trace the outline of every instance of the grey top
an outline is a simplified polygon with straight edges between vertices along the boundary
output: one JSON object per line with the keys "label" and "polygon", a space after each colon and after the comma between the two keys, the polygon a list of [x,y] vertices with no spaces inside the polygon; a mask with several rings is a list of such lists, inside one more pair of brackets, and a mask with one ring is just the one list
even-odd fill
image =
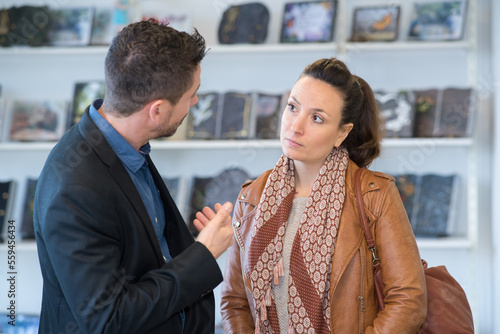
{"label": "grey top", "polygon": [[280,334],[287,334],[288,328],[288,312],[287,308],[288,302],[288,279],[290,271],[290,258],[293,242],[300,225],[300,221],[306,205],[308,198],[307,196],[303,197],[299,197],[294,199],[287,223],[285,234],[283,240],[283,249],[282,253],[283,261],[284,276],[280,278],[280,282],[277,286],[272,283],[272,291],[277,310],[280,330]]}

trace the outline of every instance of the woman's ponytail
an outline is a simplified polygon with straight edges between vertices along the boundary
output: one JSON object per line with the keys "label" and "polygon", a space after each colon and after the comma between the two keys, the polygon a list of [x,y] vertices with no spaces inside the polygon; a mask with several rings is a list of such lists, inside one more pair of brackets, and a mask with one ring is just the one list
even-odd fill
{"label": "woman's ponytail", "polygon": [[[380,155],[381,149],[382,131],[380,115],[374,95],[372,90],[368,83],[362,78],[353,75],[357,85],[362,92],[360,107],[356,119],[351,122],[355,125],[343,143],[344,147],[348,150],[350,158],[360,167],[367,167],[374,159]],[[351,112],[348,110],[344,110],[342,114]],[[345,122],[340,121],[344,124],[350,122]]]}

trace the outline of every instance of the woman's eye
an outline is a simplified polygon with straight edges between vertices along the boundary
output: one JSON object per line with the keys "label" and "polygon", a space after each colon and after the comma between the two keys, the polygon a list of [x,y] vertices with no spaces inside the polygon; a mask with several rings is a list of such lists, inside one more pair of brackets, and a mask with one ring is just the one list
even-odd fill
{"label": "woman's eye", "polygon": [[290,111],[295,111],[296,109],[294,105],[292,104],[288,104],[288,107]]}
{"label": "woman's eye", "polygon": [[314,115],[313,118],[314,122],[321,123],[323,122],[322,118],[318,117],[320,116]]}

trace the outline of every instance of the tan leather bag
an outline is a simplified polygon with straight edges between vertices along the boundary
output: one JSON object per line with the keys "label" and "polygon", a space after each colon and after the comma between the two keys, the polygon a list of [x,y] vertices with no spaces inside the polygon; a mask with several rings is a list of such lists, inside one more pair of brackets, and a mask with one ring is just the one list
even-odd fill
{"label": "tan leather bag", "polygon": [[[426,320],[417,333],[461,334],[474,333],[473,319],[471,309],[464,291],[458,282],[450,275],[445,266],[427,267],[427,262],[422,260],[426,280],[428,299],[428,308]],[[384,310],[384,303],[382,275],[380,268],[380,261],[376,254],[375,244],[364,209],[360,181],[360,176],[364,168],[359,168],[355,174],[354,184],[359,214],[368,247],[373,256],[373,261],[375,293],[379,304],[379,310]]]}

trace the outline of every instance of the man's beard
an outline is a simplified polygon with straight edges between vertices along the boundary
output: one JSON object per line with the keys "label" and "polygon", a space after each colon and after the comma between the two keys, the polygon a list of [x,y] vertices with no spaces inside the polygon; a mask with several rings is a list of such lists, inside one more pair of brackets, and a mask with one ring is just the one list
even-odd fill
{"label": "man's beard", "polygon": [[176,132],[179,127],[182,123],[185,118],[186,118],[187,114],[177,123],[172,125],[170,125],[164,128],[159,128],[158,131],[157,136],[156,134],[155,138],[167,138],[173,136]]}

